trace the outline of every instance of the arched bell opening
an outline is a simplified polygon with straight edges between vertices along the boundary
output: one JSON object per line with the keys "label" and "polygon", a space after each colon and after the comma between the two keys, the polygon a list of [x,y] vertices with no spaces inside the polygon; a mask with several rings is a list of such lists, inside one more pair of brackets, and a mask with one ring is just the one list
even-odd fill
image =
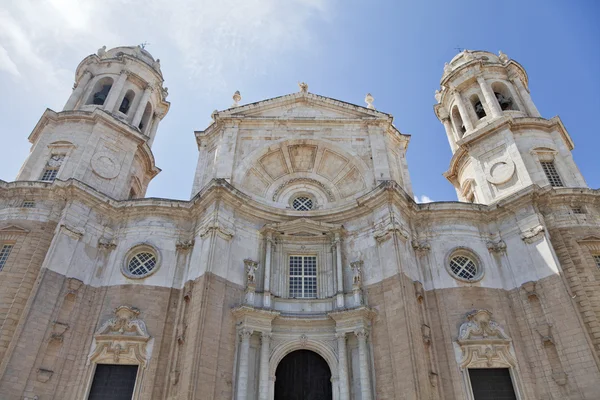
{"label": "arched bell opening", "polygon": [[309,350],[297,350],[289,353],[280,361],[277,367],[276,372],[274,400],[331,400],[333,399],[331,378],[332,374],[327,361],[317,353]]}

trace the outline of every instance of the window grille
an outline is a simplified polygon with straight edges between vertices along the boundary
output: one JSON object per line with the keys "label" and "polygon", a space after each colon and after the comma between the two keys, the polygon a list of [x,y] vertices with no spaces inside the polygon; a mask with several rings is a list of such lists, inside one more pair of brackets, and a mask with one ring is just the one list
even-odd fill
{"label": "window grille", "polygon": [[33,201],[25,201],[22,203],[22,207],[25,208],[34,208],[35,206],[35,202]]}
{"label": "window grille", "polygon": [[600,255],[594,255],[593,257],[596,265],[600,270]]}
{"label": "window grille", "polygon": [[552,187],[564,187],[563,183],[556,169],[555,165],[553,161],[541,161],[541,165],[548,180]]}
{"label": "window grille", "polygon": [[293,298],[314,298],[317,294],[317,265],[316,256],[290,256],[289,261],[289,296]]}
{"label": "window grille", "polygon": [[582,207],[576,207],[572,208],[573,215],[574,214],[585,214],[585,213]]}
{"label": "window grille", "polygon": [[296,198],[295,198],[292,203],[294,209],[298,211],[308,211],[312,209],[313,207],[313,202],[311,198],[304,196],[300,196]]}
{"label": "window grille", "polygon": [[155,255],[149,252],[143,251],[145,252],[140,252],[132,256],[128,263],[128,272],[132,275],[137,277],[141,277],[147,275],[155,268],[157,261]]}
{"label": "window grille", "polygon": [[55,180],[59,170],[64,160],[65,156],[63,155],[52,155],[48,161],[40,179],[42,181],[48,182],[52,182]]}
{"label": "window grille", "polygon": [[477,277],[478,273],[478,269],[477,265],[473,260],[468,257],[462,255],[458,255],[453,257],[450,261],[450,268],[453,274],[457,277],[468,280],[473,280]]}
{"label": "window grille", "polygon": [[10,254],[12,250],[13,246],[12,244],[4,244],[0,249],[0,271],[2,271],[2,270],[5,265]]}

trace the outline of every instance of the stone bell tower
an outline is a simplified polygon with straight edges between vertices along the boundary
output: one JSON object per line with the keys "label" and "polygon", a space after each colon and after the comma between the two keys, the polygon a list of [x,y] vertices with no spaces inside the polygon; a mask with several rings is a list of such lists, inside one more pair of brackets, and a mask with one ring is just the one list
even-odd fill
{"label": "stone bell tower", "polygon": [[455,187],[460,201],[490,204],[531,185],[562,187],[587,187],[585,182],[571,155],[574,145],[559,116],[547,120],[541,116],[530,96],[527,74],[522,66],[501,52],[497,55],[488,52],[464,50],[446,64],[440,84],[442,88],[435,93],[437,103],[434,108],[437,116],[444,125],[453,154],[449,170],[444,174]]}
{"label": "stone bell tower", "polygon": [[17,180],[46,181],[76,179],[117,200],[143,197],[151,179],[160,172],[155,163],[151,148],[159,123],[169,110],[170,103],[166,101],[167,92],[160,68],[160,60],[156,60],[141,46],[113,48],[107,51],[105,46],[86,58],[77,67],[73,91],[61,113],[47,109],[29,137],[32,144],[31,153],[18,174]]}

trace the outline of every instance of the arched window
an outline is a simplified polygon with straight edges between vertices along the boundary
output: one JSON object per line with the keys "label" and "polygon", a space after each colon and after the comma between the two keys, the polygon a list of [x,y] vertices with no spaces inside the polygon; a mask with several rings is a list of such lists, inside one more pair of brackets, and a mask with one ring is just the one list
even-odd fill
{"label": "arched window", "polygon": [[146,106],[141,120],[138,126],[138,127],[142,133],[145,131],[149,124],[151,115],[152,115],[152,107],[150,102],[148,102]]}
{"label": "arched window", "polygon": [[494,82],[492,85],[492,89],[494,93],[502,111],[513,110],[519,110],[512,96],[510,91],[506,85],[500,82]]}
{"label": "arched window", "polygon": [[486,114],[484,107],[477,94],[473,94],[470,99],[470,101],[473,107],[478,118],[479,119],[485,118]]}
{"label": "arched window", "polygon": [[458,133],[459,138],[462,138],[466,130],[461,116],[457,106],[453,106],[452,112],[451,116],[455,131]]}
{"label": "arched window", "polygon": [[119,111],[124,114],[127,114],[130,109],[131,105],[132,105],[135,94],[133,90],[128,90],[124,97],[120,106]]}
{"label": "arched window", "polygon": [[113,79],[109,77],[106,77],[99,80],[95,85],[91,95],[87,103],[88,104],[103,105],[109,93],[113,83]]}

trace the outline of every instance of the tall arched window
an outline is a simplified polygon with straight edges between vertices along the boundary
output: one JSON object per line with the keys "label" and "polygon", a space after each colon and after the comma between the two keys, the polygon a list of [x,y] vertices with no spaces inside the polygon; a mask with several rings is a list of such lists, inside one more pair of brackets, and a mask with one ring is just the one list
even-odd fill
{"label": "tall arched window", "polygon": [[466,131],[463,121],[457,106],[454,106],[452,110],[451,116],[455,131],[457,132],[459,139],[463,137],[463,136]]}
{"label": "tall arched window", "polygon": [[511,93],[508,87],[504,84],[500,82],[494,82],[492,85],[492,89],[499,104],[502,111],[513,110],[519,110],[516,103],[513,98]]}
{"label": "tall arched window", "polygon": [[135,94],[133,90],[128,90],[124,97],[120,106],[119,111],[124,114],[127,114],[130,109],[131,106],[135,97]]}
{"label": "tall arched window", "polygon": [[145,132],[149,124],[152,113],[152,106],[150,102],[149,101],[146,105],[142,118],[138,126],[138,127],[142,133]]}
{"label": "tall arched window", "polygon": [[473,94],[470,99],[470,101],[479,120],[485,117],[486,115],[485,109],[478,95],[477,94]]}
{"label": "tall arched window", "polygon": [[90,97],[88,100],[87,104],[103,105],[109,93],[113,83],[113,79],[109,77],[105,77],[97,81]]}

